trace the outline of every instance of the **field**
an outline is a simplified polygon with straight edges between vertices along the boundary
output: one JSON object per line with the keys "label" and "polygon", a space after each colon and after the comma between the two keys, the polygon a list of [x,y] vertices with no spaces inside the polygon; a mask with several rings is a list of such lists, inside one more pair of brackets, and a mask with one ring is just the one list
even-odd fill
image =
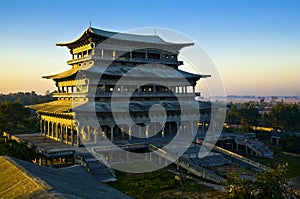
{"label": "field", "polygon": [[288,173],[290,178],[300,176],[300,157],[296,155],[286,153],[283,151],[281,146],[277,146],[273,145],[270,144],[270,136],[268,133],[264,132],[259,132],[256,134],[258,139],[268,146],[274,153],[274,159],[257,157],[243,154],[244,155],[249,158],[255,161],[259,162],[263,164],[271,167],[278,164],[283,164],[288,163]]}
{"label": "field", "polygon": [[167,169],[162,169],[157,171],[141,174],[132,174],[121,172],[116,172],[118,181],[107,183],[111,186],[118,189],[128,195],[133,197],[137,199],[158,198],[198,198],[203,197],[214,198],[218,197],[220,193],[211,188],[200,185],[196,182],[190,181],[184,181],[181,185],[180,181],[175,180],[175,175],[167,171]]}

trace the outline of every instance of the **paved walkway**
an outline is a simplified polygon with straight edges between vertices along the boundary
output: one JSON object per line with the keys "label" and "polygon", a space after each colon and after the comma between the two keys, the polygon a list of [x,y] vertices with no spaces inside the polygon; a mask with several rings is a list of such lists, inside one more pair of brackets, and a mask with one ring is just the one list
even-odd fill
{"label": "paved walkway", "polygon": [[[45,187],[43,192],[39,196],[39,192],[31,193],[35,195],[26,195],[30,198],[68,198],[72,199],[77,198],[100,198],[109,199],[113,198],[118,199],[127,199],[132,198],[115,189],[109,186],[102,183],[98,180],[92,176],[81,166],[74,166],[65,168],[57,169],[46,167],[41,166],[25,161],[13,158],[9,158],[5,157],[6,161],[7,161],[14,165],[33,181],[42,186]],[[7,171],[3,170],[5,171],[0,171],[1,176]],[[6,178],[0,178],[0,183],[3,179],[5,183]],[[16,183],[25,184],[20,181]],[[49,194],[52,196],[46,195],[44,194]]]}

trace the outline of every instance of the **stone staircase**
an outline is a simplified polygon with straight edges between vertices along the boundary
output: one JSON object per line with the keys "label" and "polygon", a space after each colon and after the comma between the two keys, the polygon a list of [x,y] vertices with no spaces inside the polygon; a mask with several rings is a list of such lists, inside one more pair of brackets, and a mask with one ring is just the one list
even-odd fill
{"label": "stone staircase", "polygon": [[237,154],[233,152],[222,148],[214,145],[209,144],[208,142],[204,143],[202,140],[198,139],[197,138],[197,142],[194,142],[197,144],[209,146],[213,148],[213,151],[220,153],[227,159],[233,162],[236,162],[247,167],[248,167],[253,170],[260,172],[266,170],[270,170],[270,168],[264,165],[247,158]]}
{"label": "stone staircase", "polygon": [[151,144],[150,143],[148,149],[154,153],[171,162],[172,162],[182,168],[186,169],[188,172],[193,174],[199,177],[218,183],[222,183],[225,182],[225,179],[217,174],[207,169],[196,164],[191,160],[188,158],[184,157],[180,157],[178,158],[173,154],[169,151],[168,152]]}
{"label": "stone staircase", "polygon": [[90,153],[86,151],[86,152],[77,153],[76,156],[76,160],[85,167],[88,171],[90,173],[96,178],[102,181],[103,182],[114,181],[115,179],[116,181],[115,176],[108,166],[101,160],[97,159]]}
{"label": "stone staircase", "polygon": [[273,152],[265,145],[263,143],[256,140],[246,140],[246,146],[248,147],[255,152],[258,156],[262,157],[266,157],[271,158],[273,157]]}

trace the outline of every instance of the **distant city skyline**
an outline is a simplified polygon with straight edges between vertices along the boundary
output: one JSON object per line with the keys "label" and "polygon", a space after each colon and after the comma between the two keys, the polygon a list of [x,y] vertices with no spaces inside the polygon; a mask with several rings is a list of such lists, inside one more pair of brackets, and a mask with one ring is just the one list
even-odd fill
{"label": "distant city skyline", "polygon": [[[35,91],[39,93],[44,93],[48,90],[53,91],[55,87],[52,81],[40,78],[43,76],[61,72],[69,68],[65,62],[70,59],[68,49],[56,47],[55,43],[71,41],[77,38],[89,26],[90,20],[93,27],[121,32],[144,27],[157,27],[171,29],[182,33],[190,37],[203,47],[214,62],[223,80],[227,95],[286,96],[300,96],[300,47],[300,28],[299,24],[300,18],[300,1],[295,0],[267,1],[260,1],[256,0],[248,1],[227,0],[197,1],[178,1],[180,0],[143,2],[137,1],[90,1],[86,3],[74,1],[21,1],[1,0],[0,5],[0,61],[1,65],[0,82],[0,93]],[[207,74],[204,68],[203,74]]]}

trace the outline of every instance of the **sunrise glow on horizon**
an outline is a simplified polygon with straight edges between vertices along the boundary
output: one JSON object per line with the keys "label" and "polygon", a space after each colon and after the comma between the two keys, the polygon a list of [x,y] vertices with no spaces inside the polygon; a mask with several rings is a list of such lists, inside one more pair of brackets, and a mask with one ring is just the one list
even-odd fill
{"label": "sunrise glow on horizon", "polygon": [[[44,75],[56,74],[70,68],[65,62],[71,58],[68,49],[55,46],[56,43],[72,41],[78,38],[91,22],[93,27],[121,32],[144,27],[157,27],[171,29],[182,33],[193,39],[205,50],[215,64],[223,81],[227,95],[269,95],[300,96],[300,47],[300,28],[299,24],[300,18],[300,2],[296,0],[286,1],[236,1],[232,0],[226,1],[217,0],[209,1],[151,1],[146,5],[137,1],[118,1],[112,4],[108,2],[89,2],[90,6],[83,8],[79,2],[69,1],[17,1],[1,0],[0,5],[0,23],[1,27],[0,36],[0,61],[1,65],[0,82],[0,93],[6,93],[22,91],[34,91],[43,94],[48,90],[52,91],[56,89],[52,80],[42,79]],[[202,74],[207,74],[204,67]]]}

